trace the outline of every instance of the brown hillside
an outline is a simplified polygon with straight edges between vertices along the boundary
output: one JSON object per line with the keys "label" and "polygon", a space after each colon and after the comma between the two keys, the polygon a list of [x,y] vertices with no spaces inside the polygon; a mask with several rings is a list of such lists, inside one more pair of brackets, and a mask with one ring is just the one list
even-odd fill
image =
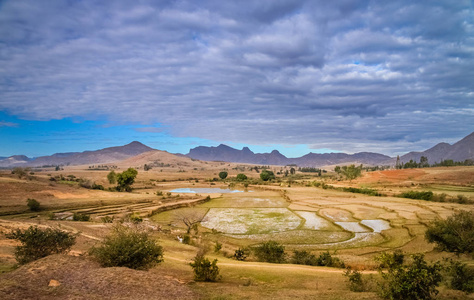
{"label": "brown hillside", "polygon": [[[76,257],[65,255],[52,255],[23,266],[12,272],[0,275],[0,299],[132,299],[196,299],[197,295],[184,284],[175,278],[158,274],[156,270],[140,271],[124,268],[101,268],[98,264],[83,257]],[[51,280],[59,281],[60,286],[54,287],[48,286]]]}

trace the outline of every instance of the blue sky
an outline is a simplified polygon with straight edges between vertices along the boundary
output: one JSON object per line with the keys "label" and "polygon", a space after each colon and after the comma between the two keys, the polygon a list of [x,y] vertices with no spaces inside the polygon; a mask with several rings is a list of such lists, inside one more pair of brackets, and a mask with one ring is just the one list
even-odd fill
{"label": "blue sky", "polygon": [[247,146],[255,152],[268,152],[275,148],[291,158],[311,152],[354,152],[368,151],[394,155],[428,148],[440,142],[453,143],[474,131],[474,13],[472,1],[280,1],[98,1],[23,1],[8,0],[0,2],[0,156],[19,154],[37,156],[62,152],[92,150],[129,143],[138,140],[154,148],[184,154],[197,145],[215,146],[222,143],[238,148]]}

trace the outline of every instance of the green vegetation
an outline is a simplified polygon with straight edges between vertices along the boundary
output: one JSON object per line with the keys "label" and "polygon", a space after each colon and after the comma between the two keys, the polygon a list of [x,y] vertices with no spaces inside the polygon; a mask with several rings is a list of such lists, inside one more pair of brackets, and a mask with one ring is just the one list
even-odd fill
{"label": "green vegetation", "polygon": [[427,200],[429,201],[433,199],[433,192],[429,191],[408,191],[400,194],[399,197],[412,199]]}
{"label": "green vegetation", "polygon": [[52,254],[65,253],[75,244],[76,235],[57,229],[48,228],[42,229],[36,226],[30,226],[28,229],[24,230],[17,229],[10,233],[6,234],[7,239],[14,239],[20,241],[21,245],[15,248],[15,257],[19,264],[24,264],[47,256]]}
{"label": "green vegetation", "polygon": [[107,176],[108,182],[111,184],[115,184],[117,179],[117,174],[113,170],[109,172]]}
{"label": "green vegetation", "polygon": [[112,233],[105,237],[100,246],[91,248],[89,252],[103,267],[126,267],[134,269],[147,269],[163,261],[163,248],[157,244],[148,233],[135,228],[128,228],[121,225],[118,225],[113,228]]}
{"label": "green vegetation", "polygon": [[135,224],[137,224],[143,222],[143,218],[137,213],[134,213],[129,216],[130,223],[131,222]]}
{"label": "green vegetation", "polygon": [[89,215],[78,213],[75,212],[73,215],[73,221],[80,221],[85,222],[90,221],[90,215]]}
{"label": "green vegetation", "polygon": [[138,173],[135,169],[131,168],[128,168],[127,170],[117,174],[116,176],[117,184],[118,184],[116,188],[118,191],[122,191],[131,192],[132,189],[131,186],[133,184]]}
{"label": "green vegetation", "polygon": [[345,273],[343,275],[347,277],[349,281],[349,289],[354,292],[361,292],[366,291],[366,285],[362,277],[362,274],[357,270],[351,270],[351,268],[347,268]]}
{"label": "green vegetation", "polygon": [[[400,252],[392,254],[385,253],[376,258],[380,262],[379,271],[384,281],[381,284],[380,294],[384,299],[432,299],[432,295],[436,295],[438,292],[436,288],[440,283],[442,279],[441,270],[441,264],[437,263],[431,265],[426,262],[423,254],[416,254],[412,255],[412,262],[408,264],[404,264],[404,255]],[[387,268],[386,273],[382,268]]]}
{"label": "green vegetation", "polygon": [[229,173],[225,171],[221,171],[219,174],[219,178],[223,180],[226,178],[227,178],[228,174]]}
{"label": "green vegetation", "polygon": [[275,241],[268,241],[253,248],[253,252],[258,259],[260,261],[272,263],[284,263],[286,259],[285,248],[284,246]]}
{"label": "green vegetation", "polygon": [[204,254],[198,253],[194,258],[192,263],[189,265],[193,268],[194,274],[194,279],[197,281],[203,281],[212,282],[216,281],[220,279],[219,273],[219,269],[217,265],[217,259],[214,259],[212,263],[208,260],[210,259],[204,257]]}
{"label": "green vegetation", "polygon": [[27,205],[30,210],[36,212],[41,210],[40,204],[37,200],[30,198],[28,198],[27,201]]}
{"label": "green vegetation", "polygon": [[474,271],[473,267],[469,268],[467,264],[456,261],[450,260],[448,265],[446,269],[447,270],[447,274],[449,278],[449,284],[450,288],[463,291],[463,292],[470,293],[474,292]]}
{"label": "green vegetation", "polygon": [[345,192],[357,193],[364,194],[372,196],[384,196],[383,194],[374,189],[362,188],[357,188],[351,187],[345,188],[345,187],[341,189]]}
{"label": "green vegetation", "polygon": [[236,180],[239,181],[243,181],[247,180],[247,176],[245,174],[241,173],[239,173],[238,175],[237,173]]}
{"label": "green vegetation", "polygon": [[273,172],[268,170],[264,170],[260,173],[260,177],[263,181],[267,181],[275,179],[275,176]]}
{"label": "green vegetation", "polygon": [[239,249],[235,250],[234,255],[233,254],[234,259],[238,260],[239,261],[245,261],[248,255],[248,251],[245,249],[237,248]]}
{"label": "green vegetation", "polygon": [[425,234],[425,238],[432,243],[436,243],[438,249],[442,251],[454,252],[458,254],[463,253],[474,253],[474,212],[461,210],[444,220],[435,220],[428,228]]}
{"label": "green vegetation", "polygon": [[361,165],[357,167],[353,164],[349,166],[341,166],[343,167],[337,166],[335,168],[335,172],[345,177],[346,179],[351,180],[352,180],[360,176],[361,176],[362,166],[363,165]]}

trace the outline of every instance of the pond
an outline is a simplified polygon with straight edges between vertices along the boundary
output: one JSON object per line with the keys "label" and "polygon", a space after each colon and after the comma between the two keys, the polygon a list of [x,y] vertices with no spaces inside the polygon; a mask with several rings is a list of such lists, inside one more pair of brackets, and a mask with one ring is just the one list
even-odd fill
{"label": "pond", "polygon": [[179,188],[177,189],[171,190],[171,192],[178,193],[201,193],[205,194],[214,193],[234,193],[245,192],[240,190],[235,190],[220,188]]}

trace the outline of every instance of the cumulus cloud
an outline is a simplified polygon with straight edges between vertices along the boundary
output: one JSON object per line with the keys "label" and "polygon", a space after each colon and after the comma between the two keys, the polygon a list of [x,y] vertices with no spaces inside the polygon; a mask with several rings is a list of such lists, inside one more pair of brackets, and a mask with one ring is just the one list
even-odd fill
{"label": "cumulus cloud", "polygon": [[[93,120],[105,118],[111,122],[148,126],[158,123],[163,124],[171,135],[256,144],[304,144],[350,152],[370,150],[391,154],[399,151],[424,149],[436,141],[454,141],[474,131],[474,27],[471,1],[395,1],[391,2],[346,0],[334,2],[322,1],[112,1],[50,1],[46,4],[38,1],[10,1],[0,3],[0,61],[0,110],[28,119],[41,120],[76,117]],[[160,128],[144,127],[136,130],[158,132]]]}

